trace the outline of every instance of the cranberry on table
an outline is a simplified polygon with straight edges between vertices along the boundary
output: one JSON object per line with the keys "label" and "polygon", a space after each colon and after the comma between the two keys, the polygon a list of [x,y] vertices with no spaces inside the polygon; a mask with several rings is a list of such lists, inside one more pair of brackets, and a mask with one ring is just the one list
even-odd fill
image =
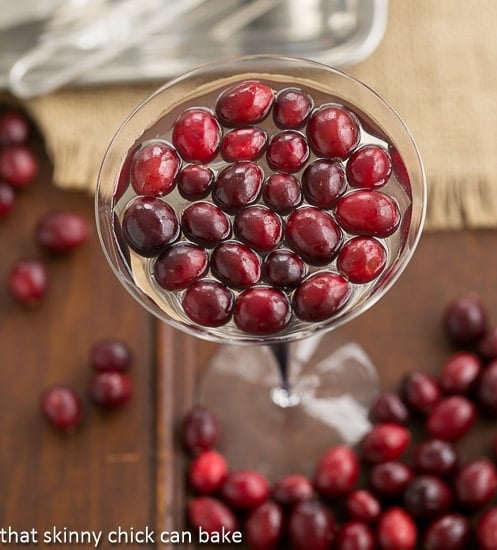
{"label": "cranberry on table", "polygon": [[337,535],[335,545],[336,550],[374,550],[375,546],[375,538],[372,530],[367,524],[357,521],[349,521],[342,525]]}
{"label": "cranberry on table", "polygon": [[478,341],[484,334],[487,327],[488,315],[486,308],[479,296],[475,294],[469,294],[459,297],[450,302],[445,311],[443,317],[443,326],[449,339],[456,344],[464,346],[470,345]]}
{"label": "cranberry on table", "polygon": [[188,451],[194,454],[211,449],[215,446],[219,439],[220,431],[219,423],[213,412],[209,408],[198,405],[191,409],[183,419],[182,428],[182,438],[183,444]]}
{"label": "cranberry on table", "polygon": [[15,144],[22,144],[28,139],[30,128],[29,121],[23,113],[13,109],[6,109],[0,113],[0,146],[3,146]]}
{"label": "cranberry on table", "polygon": [[490,360],[497,359],[497,325],[491,327],[486,331],[484,335],[479,341],[477,346],[477,350],[479,354],[485,360]]}
{"label": "cranberry on table", "polygon": [[179,290],[187,288],[190,284],[202,277],[206,272],[208,268],[208,256],[204,249],[192,244],[184,243],[179,243],[168,248],[156,259],[154,266],[154,275],[157,282],[161,287],[167,290]]}
{"label": "cranberry on table", "polygon": [[324,159],[318,159],[307,166],[302,175],[302,186],[304,195],[309,203],[320,208],[327,209],[332,207],[340,195],[344,192],[346,185],[344,171],[340,162]]}
{"label": "cranberry on table", "polygon": [[369,145],[360,148],[352,154],[347,164],[347,178],[350,185],[354,187],[372,189],[379,188],[386,184],[390,176],[392,169],[392,165],[390,157],[387,151],[381,147],[376,145]]}
{"label": "cranberry on table", "polygon": [[459,461],[457,452],[451,443],[437,439],[431,439],[420,443],[414,450],[412,457],[413,467],[417,473],[429,474],[440,477],[446,477],[454,473],[457,467]]}
{"label": "cranberry on table", "polygon": [[445,513],[450,509],[452,502],[452,493],[450,487],[444,482],[437,477],[423,474],[414,477],[408,484],[404,493],[404,503],[406,510],[412,514],[415,518],[426,519],[431,519]]}
{"label": "cranberry on table", "polygon": [[214,183],[212,193],[212,199],[220,208],[229,213],[233,213],[242,208],[256,201],[260,193],[263,180],[263,173],[260,167],[256,163],[249,161],[241,161],[232,164],[223,169],[218,175]]}
{"label": "cranberry on table", "polygon": [[236,236],[241,240],[254,249],[260,252],[267,252],[272,250],[277,246],[281,239],[283,231],[282,227],[282,223],[278,215],[269,209],[263,206],[255,205],[246,208],[238,212],[234,220],[234,231]]}
{"label": "cranberry on table", "polygon": [[227,323],[231,318],[234,302],[234,297],[232,292],[222,284],[211,280],[202,280],[193,283],[185,292],[182,302],[183,309],[190,319],[201,325],[209,327],[218,327]]}
{"label": "cranberry on table", "polygon": [[443,399],[434,407],[428,416],[426,422],[426,428],[431,437],[448,441],[455,441],[461,438],[470,430],[476,419],[476,411],[474,406],[467,398],[460,396],[452,396]]}
{"label": "cranberry on table", "polygon": [[477,401],[478,405],[486,414],[497,415],[497,360],[494,360],[484,369],[478,381],[477,388]]}
{"label": "cranberry on table", "polygon": [[452,513],[443,515],[431,523],[426,529],[423,541],[424,545],[425,550],[466,550],[470,541],[471,531],[471,527],[467,518],[460,514]]}
{"label": "cranberry on table", "polygon": [[439,378],[439,383],[441,388],[445,393],[456,394],[466,394],[472,390],[477,380],[481,370],[481,362],[479,358],[476,354],[468,352],[458,352],[449,357],[443,366]]}
{"label": "cranberry on table", "polygon": [[492,498],[495,494],[497,489],[497,470],[490,460],[485,458],[472,461],[462,466],[456,475],[454,482],[455,495],[459,504],[464,508],[470,510],[478,509],[486,505]]}
{"label": "cranberry on table", "polygon": [[294,253],[288,250],[280,249],[270,253],[265,259],[263,265],[263,278],[272,285],[281,288],[289,288],[297,286],[302,280],[306,271],[305,265],[301,259]]}
{"label": "cranberry on table", "polygon": [[285,129],[297,129],[304,126],[311,112],[313,105],[313,100],[308,94],[297,88],[288,88],[282,90],[278,93],[274,103],[273,112],[274,121],[278,127]]}
{"label": "cranberry on table", "polygon": [[390,498],[401,495],[413,476],[411,469],[401,462],[397,461],[388,461],[374,465],[369,474],[369,479],[371,487],[376,494],[382,497]]}
{"label": "cranberry on table", "polygon": [[301,191],[299,182],[293,175],[281,173],[276,173],[269,176],[264,183],[262,193],[265,204],[280,214],[289,214],[301,201]]}
{"label": "cranberry on table", "polygon": [[224,531],[233,531],[237,529],[238,523],[234,514],[227,506],[217,499],[209,496],[199,496],[191,500],[188,506],[188,515],[191,525],[198,530],[202,527],[202,530],[212,535],[214,533],[221,533],[224,527]]}
{"label": "cranberry on table", "polygon": [[72,431],[81,424],[83,416],[83,410],[81,400],[77,393],[69,387],[62,385],[54,385],[44,390],[40,397],[40,405],[41,413],[50,425],[59,430],[64,431]]}
{"label": "cranberry on table", "polygon": [[334,515],[325,505],[315,501],[309,501],[297,504],[292,511],[288,521],[288,536],[291,550],[298,550],[328,550],[335,539],[337,531],[337,524]]}
{"label": "cranberry on table", "polygon": [[259,122],[265,118],[269,112],[273,104],[274,98],[274,93],[272,89],[260,82],[256,81],[245,81],[241,83],[233,85],[222,93],[217,101],[216,108],[216,112],[222,123],[228,126],[238,126],[248,124],[253,124]]}
{"label": "cranberry on table", "polygon": [[215,276],[220,280],[232,288],[241,289],[249,287],[253,285],[259,281],[261,274],[261,267],[259,258],[251,249],[244,245],[232,241],[223,243],[214,249],[210,261],[211,268]]}
{"label": "cranberry on table", "polygon": [[276,550],[282,536],[283,524],[283,514],[281,509],[275,502],[267,501],[251,512],[245,524],[245,535],[246,541],[250,550]]}
{"label": "cranberry on table", "polygon": [[285,508],[291,507],[300,502],[310,501],[314,496],[314,489],[310,479],[304,475],[298,474],[292,474],[279,479],[274,485],[272,491],[272,498],[279,504]]}
{"label": "cranberry on table", "polygon": [[382,422],[404,424],[408,421],[409,413],[405,405],[396,393],[390,392],[383,392],[376,399],[371,408],[370,415],[374,422]]}
{"label": "cranberry on table", "polygon": [[441,396],[437,381],[431,376],[422,372],[414,371],[405,376],[402,382],[402,386],[401,393],[406,404],[414,411],[423,415],[429,413],[440,400]]}
{"label": "cranberry on table", "polygon": [[39,163],[37,158],[31,149],[27,146],[23,144],[12,144],[4,147],[0,149],[0,180],[3,180],[16,188],[21,188],[26,186],[33,182],[38,175],[39,169]]}
{"label": "cranberry on table", "polygon": [[121,341],[113,338],[106,338],[93,344],[89,353],[89,361],[90,365],[94,370],[102,372],[109,371],[125,371],[130,368],[133,358],[132,352],[128,345]]}
{"label": "cranberry on table", "polygon": [[225,161],[230,162],[248,160],[256,160],[262,155],[266,146],[267,136],[263,130],[255,127],[244,127],[235,129],[227,133],[222,140],[220,152]]}
{"label": "cranberry on table", "polygon": [[193,201],[205,198],[209,193],[214,180],[214,174],[212,170],[205,166],[191,164],[184,167],[179,173],[176,179],[177,183],[177,187],[179,192],[183,198]]}
{"label": "cranberry on table", "polygon": [[229,473],[225,480],[221,489],[221,497],[230,507],[239,510],[248,510],[253,509],[265,502],[269,498],[270,490],[269,482],[263,475],[256,471],[246,470],[240,470]]}
{"label": "cranberry on table", "polygon": [[476,527],[476,537],[480,550],[495,550],[497,547],[497,507],[492,507],[483,513],[478,520]]}
{"label": "cranberry on table", "polygon": [[210,163],[217,156],[221,139],[221,129],[219,123],[214,115],[205,109],[192,108],[187,110],[176,119],[173,129],[172,136],[172,142],[183,159],[188,162]]}
{"label": "cranberry on table", "polygon": [[411,438],[410,432],[403,426],[392,423],[382,423],[376,425],[367,433],[362,442],[361,449],[361,453],[364,460],[369,463],[374,464],[398,459],[406,450]]}
{"label": "cranberry on table", "polygon": [[41,218],[36,225],[35,230],[35,239],[39,245],[47,251],[54,254],[63,254],[71,251],[79,247],[87,240],[89,233],[89,225],[87,220],[82,216],[74,212],[66,211],[56,211],[48,213]]}
{"label": "cranberry on table", "polygon": [[281,290],[265,287],[255,287],[243,291],[238,297],[236,301],[234,315],[234,321],[237,327],[247,333],[257,335],[267,335],[276,333],[284,329],[290,320],[291,316],[291,311],[290,304],[285,294]]}
{"label": "cranberry on table", "polygon": [[370,237],[356,237],[347,241],[343,246],[339,253],[337,260],[337,266],[340,272],[346,276],[352,283],[364,284],[370,282],[379,276],[385,267],[387,259],[387,254],[385,249],[382,244],[375,239]]}
{"label": "cranberry on table", "polygon": [[379,545],[382,550],[412,550],[415,548],[417,539],[417,528],[412,516],[399,507],[393,507],[388,510],[380,517],[377,528],[377,537]]}
{"label": "cranberry on table", "polygon": [[309,156],[309,149],[307,141],[303,135],[296,131],[288,130],[276,134],[270,141],[266,153],[266,159],[271,169],[286,173],[294,173],[300,170],[306,162]]}
{"label": "cranberry on table", "polygon": [[12,267],[8,275],[8,287],[13,297],[20,303],[24,305],[33,305],[39,302],[44,296],[48,289],[48,274],[44,263],[36,259],[20,259]]}
{"label": "cranberry on table", "polygon": [[374,523],[380,515],[381,511],[381,507],[377,497],[367,490],[363,489],[358,489],[348,494],[345,501],[345,507],[348,517],[361,522],[370,523]]}
{"label": "cranberry on table", "polygon": [[206,247],[211,247],[218,244],[229,236],[231,231],[231,225],[227,216],[217,207],[211,203],[207,202],[195,202],[187,207],[183,212],[181,219],[181,226],[185,235],[191,240]]}
{"label": "cranberry on table", "polygon": [[132,162],[130,173],[131,183],[133,188],[137,194],[142,195],[162,196],[168,194],[174,189],[176,176],[180,166],[180,160],[175,150],[169,144],[159,141],[148,143],[136,152]]}
{"label": "cranberry on table", "polygon": [[12,186],[0,181],[0,219],[6,217],[12,210],[14,206],[15,200],[15,195],[14,190]]}
{"label": "cranberry on table", "polygon": [[133,386],[131,380],[127,374],[119,371],[113,371],[109,372],[100,372],[94,375],[89,384],[89,394],[92,401],[98,405],[107,408],[111,408],[123,405],[131,398],[133,391]]}
{"label": "cranberry on table", "polygon": [[219,453],[212,450],[208,450],[197,456],[191,464],[188,473],[188,480],[190,488],[196,493],[205,495],[217,492],[222,486],[228,474],[228,465],[225,458]]}
{"label": "cranberry on table", "polygon": [[358,480],[360,468],[359,461],[355,453],[351,448],[344,445],[341,445],[330,449],[318,460],[314,475],[314,486],[319,494],[324,497],[335,498],[343,496],[353,489]]}

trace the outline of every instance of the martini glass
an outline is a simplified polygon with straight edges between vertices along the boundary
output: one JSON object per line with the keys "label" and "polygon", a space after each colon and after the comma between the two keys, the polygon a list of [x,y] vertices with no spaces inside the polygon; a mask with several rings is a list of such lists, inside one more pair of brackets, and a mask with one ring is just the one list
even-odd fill
{"label": "martini glass", "polygon": [[[426,185],[422,162],[411,134],[396,112],[368,86],[333,68],[304,59],[265,55],[231,59],[203,66],[168,82],[138,106],[121,126],[109,146],[100,171],[96,197],[97,226],[104,252],[117,278],[136,300],[162,321],[191,335],[222,344],[198,381],[197,401],[215,410],[229,434],[244,434],[223,440],[223,451],[234,468],[256,468],[273,478],[287,473],[306,472],[323,450],[338,442],[354,445],[369,428],[368,411],[379,389],[375,367],[357,342],[341,341],[337,328],[372,307],[396,281],[408,263],[420,237],[425,215]],[[153,189],[151,204],[167,205],[177,222],[160,251],[141,250],[133,240],[133,222],[125,221],[134,199],[150,193],[137,185],[136,165],[145,148],[159,144],[174,158],[167,189]],[[198,159],[183,143],[178,121],[199,109],[219,122],[218,143],[211,152]],[[312,129],[314,117],[328,109],[344,112],[357,131],[348,150],[324,151]],[[254,85],[272,91],[268,107],[241,122],[223,113],[222,103],[241,87]],[[305,220],[293,234],[291,216],[307,211],[322,216],[337,229],[324,255],[316,254],[299,240],[305,233]],[[204,281],[225,287],[229,298],[222,321],[207,319],[201,301],[200,312],[187,307],[190,288]],[[251,241],[252,235],[244,232],[240,212],[258,206],[267,214],[275,209],[281,233],[266,249]],[[219,209],[229,229],[209,243],[185,222],[185,210],[199,202]],[[261,176],[260,187],[242,204],[231,203],[224,196],[233,191],[222,174],[238,163],[255,165]],[[385,152],[389,166],[382,181],[355,181],[352,156],[369,146]],[[380,193],[387,203],[370,207],[381,217],[382,208],[394,206],[396,221],[387,229],[366,227],[356,212],[369,211],[343,206],[345,199],[358,194],[368,203]],[[367,268],[368,256],[361,258],[368,275],[359,275],[348,265],[343,251],[347,244],[363,237],[384,253],[381,267]],[[246,319],[241,312],[255,312],[245,296],[269,289],[274,291],[287,309],[275,323],[265,323],[264,314],[256,310],[261,319]],[[225,244],[235,244],[234,259],[249,250],[260,269],[251,281],[242,280],[214,257]],[[191,268],[198,252],[207,263],[188,280],[170,285],[160,265],[179,267],[164,258],[183,245],[191,247],[181,268]],[[300,197],[287,210],[267,196],[268,177],[281,173],[296,180]],[[236,150],[234,159],[222,146],[227,134],[247,127],[260,129],[265,140],[259,152]],[[289,253],[303,265],[300,276],[290,282],[275,281],[268,273],[269,256],[275,252]],[[280,133],[289,133],[308,148],[290,168],[270,152]],[[309,113],[295,123],[273,114],[284,95],[295,91],[309,101]],[[191,197],[178,182],[185,167],[207,167],[213,179],[199,196]],[[324,161],[338,168],[342,183],[330,199],[330,177],[305,184],[308,166]],[[339,280],[341,291],[334,286],[313,305],[309,305],[306,288],[323,274]],[[213,209],[203,219],[204,225],[213,219]],[[328,296],[339,293],[330,307]]]}

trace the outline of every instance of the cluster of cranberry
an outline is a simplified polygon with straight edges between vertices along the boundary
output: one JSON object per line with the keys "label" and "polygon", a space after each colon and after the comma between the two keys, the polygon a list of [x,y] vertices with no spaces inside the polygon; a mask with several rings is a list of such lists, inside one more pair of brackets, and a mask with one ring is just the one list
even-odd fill
{"label": "cluster of cranberry", "polygon": [[[497,549],[497,506],[488,506],[497,491],[497,470],[490,458],[484,457],[461,463],[455,443],[467,433],[476,421],[477,413],[497,415],[497,326],[488,328],[486,309],[477,295],[465,295],[452,302],[446,310],[443,321],[447,334],[453,342],[464,349],[449,356],[437,379],[421,372],[410,373],[403,380],[400,393],[386,392],[380,395],[370,411],[374,425],[356,449],[345,446],[334,446],[318,460],[312,479],[299,474],[291,475],[276,482],[271,488],[267,479],[256,471],[230,471],[224,457],[213,449],[219,437],[219,427],[211,412],[201,407],[194,408],[183,421],[183,444],[194,456],[188,475],[189,486],[195,495],[189,503],[188,514],[191,526],[212,532],[237,529],[242,519],[245,543],[253,550],[273,550],[281,547],[297,550],[374,550],[411,550],[419,545],[428,550],[464,550],[468,548]],[[412,440],[411,430],[407,425],[410,419],[423,421],[427,438],[413,446],[409,461],[403,458]],[[497,436],[493,442],[493,458],[497,460]]]}

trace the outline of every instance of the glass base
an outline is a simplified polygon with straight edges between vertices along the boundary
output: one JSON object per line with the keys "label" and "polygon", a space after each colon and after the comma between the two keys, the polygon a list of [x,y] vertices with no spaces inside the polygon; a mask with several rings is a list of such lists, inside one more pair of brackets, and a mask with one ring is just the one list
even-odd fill
{"label": "glass base", "polygon": [[290,344],[288,357],[290,393],[282,388],[278,364],[270,347],[222,345],[212,359],[200,383],[198,401],[215,412],[221,422],[222,436],[219,449],[226,457],[231,469],[256,469],[274,481],[284,475],[295,473],[311,474],[319,457],[329,448],[338,444],[355,445],[372,426],[368,418],[369,409],[379,390],[377,373],[369,357],[356,342],[341,342],[335,333],[316,336]]}

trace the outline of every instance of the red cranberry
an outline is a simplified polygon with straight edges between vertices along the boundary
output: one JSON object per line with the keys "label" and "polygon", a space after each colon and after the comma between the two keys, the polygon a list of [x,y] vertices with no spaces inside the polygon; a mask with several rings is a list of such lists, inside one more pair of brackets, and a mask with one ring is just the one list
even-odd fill
{"label": "red cranberry", "polygon": [[402,394],[405,402],[412,410],[423,415],[429,413],[440,400],[440,391],[434,378],[427,374],[415,371],[407,375],[404,379],[402,385]]}
{"label": "red cranberry", "polygon": [[329,263],[337,253],[342,241],[342,235],[340,230],[336,223],[330,215],[325,212],[313,207],[303,207],[298,209],[289,216],[286,226],[286,237],[291,248],[301,256],[303,260],[313,265],[323,265]]}
{"label": "red cranberry", "polygon": [[398,507],[393,507],[386,511],[380,518],[377,529],[378,542],[382,550],[410,550],[415,549],[417,537],[417,530],[416,525],[410,515],[402,509]]}
{"label": "red cranberry", "polygon": [[174,145],[183,159],[188,162],[210,163],[217,155],[221,138],[221,129],[219,124],[215,117],[207,110],[194,108],[187,110],[176,119],[173,129],[172,136],[172,140]]}
{"label": "red cranberry", "polygon": [[253,285],[259,281],[261,273],[260,261],[256,254],[249,248],[236,242],[226,242],[218,246],[213,252],[211,256],[211,267],[216,277],[233,288],[242,289]]}
{"label": "red cranberry", "polygon": [[89,233],[89,228],[87,220],[78,214],[73,212],[65,211],[55,211],[47,214],[38,221],[35,230],[35,238],[39,245],[49,252],[56,254],[61,254],[69,252],[83,244],[87,240]]}
{"label": "red cranberry", "polygon": [[205,198],[209,193],[214,180],[214,174],[210,168],[203,166],[192,164],[184,167],[179,173],[177,177],[177,184],[178,190],[182,197],[188,200],[193,201]]}
{"label": "red cranberry", "polygon": [[15,201],[15,194],[13,188],[9,185],[0,181],[0,219],[5,217],[12,211]]}
{"label": "red cranberry", "polygon": [[470,462],[461,467],[456,476],[454,482],[455,493],[458,501],[461,506],[466,509],[472,510],[480,508],[486,505],[493,497],[497,489],[497,472],[495,466],[489,460],[485,458]]}
{"label": "red cranberry", "polygon": [[352,491],[347,497],[345,503],[345,508],[349,518],[362,522],[368,523],[372,523],[376,521],[380,515],[381,511],[380,503],[374,495],[368,491],[363,489]]}
{"label": "red cranberry", "polygon": [[203,326],[212,327],[218,327],[227,323],[231,317],[234,301],[233,293],[223,285],[215,281],[203,280],[194,283],[187,289],[183,298],[182,305],[185,312],[191,320]]}
{"label": "red cranberry", "polygon": [[307,126],[307,134],[311,147],[317,155],[329,158],[338,158],[343,159],[349,155],[356,146],[359,140],[359,126],[354,116],[342,107],[334,105],[330,105],[322,107],[312,115]]}
{"label": "red cranberry", "polygon": [[280,241],[282,236],[282,226],[280,218],[271,210],[263,206],[255,205],[239,211],[235,217],[234,224],[234,231],[238,238],[254,249],[261,252],[267,252],[274,249]]}
{"label": "red cranberry", "polygon": [[275,483],[272,492],[272,497],[277,503],[286,508],[291,507],[300,502],[310,501],[314,495],[314,491],[313,486],[308,477],[298,474],[293,474],[282,478]]}
{"label": "red cranberry", "polygon": [[353,191],[339,199],[336,208],[336,217],[338,222],[345,231],[354,234],[384,238],[394,233],[400,222],[400,214],[398,206],[393,198],[379,191],[361,191]]}
{"label": "red cranberry", "polygon": [[274,99],[274,93],[269,87],[257,81],[246,81],[235,85],[224,91],[217,100],[216,108],[216,112],[222,123],[228,126],[238,126],[246,124],[253,124],[259,122],[264,119],[271,109]]}
{"label": "red cranberry", "polygon": [[268,177],[264,184],[262,194],[265,203],[275,211],[281,214],[289,214],[301,202],[301,195],[300,184],[293,175],[281,173],[276,173]]}
{"label": "red cranberry", "polygon": [[376,239],[369,237],[357,237],[351,239],[345,243],[340,252],[337,261],[338,270],[345,275],[351,282],[361,284],[367,283],[378,277],[385,267],[387,258],[387,254],[385,249]]}
{"label": "red cranberry", "polygon": [[279,506],[273,502],[269,501],[256,508],[249,516],[245,525],[245,534],[247,543],[250,550],[275,550],[278,546],[282,535],[283,519],[283,514]]}
{"label": "red cranberry", "polygon": [[476,527],[476,536],[480,550],[495,550],[497,547],[497,507],[492,507],[483,513],[478,520]]}
{"label": "red cranberry", "polygon": [[113,371],[111,372],[101,372],[94,375],[90,382],[89,389],[90,397],[94,403],[100,406],[109,408],[119,406],[127,402],[131,397],[133,392],[133,388],[131,380],[127,374],[119,371]]}
{"label": "red cranberry", "polygon": [[490,360],[497,359],[497,325],[496,325],[489,328],[481,339],[478,343],[477,350],[480,355],[486,360]]}
{"label": "red cranberry", "polygon": [[0,149],[0,180],[3,180],[16,188],[22,188],[34,181],[39,173],[39,163],[36,157],[30,148],[22,144],[13,144]]}
{"label": "red cranberry", "polygon": [[290,516],[288,524],[288,533],[291,550],[328,550],[333,542],[335,538],[337,530],[337,524],[333,514],[328,508],[319,502],[315,501],[310,501],[297,504],[293,509]]}
{"label": "red cranberry", "polygon": [[367,524],[356,521],[351,521],[342,525],[342,526],[337,535],[335,546],[336,550],[374,550],[375,546],[375,541],[373,533],[369,526]]}
{"label": "red cranberry", "polygon": [[223,169],[218,175],[213,187],[212,196],[215,203],[227,212],[232,213],[256,201],[259,195],[262,185],[263,173],[260,167],[255,163],[248,161],[243,161],[232,164]]}
{"label": "red cranberry", "polygon": [[293,287],[297,286],[302,280],[305,274],[305,266],[301,259],[294,253],[288,250],[280,249],[270,253],[266,258],[263,265],[263,273],[264,279],[274,286],[282,288]]}
{"label": "red cranberry", "polygon": [[208,268],[208,259],[207,254],[204,249],[192,244],[183,243],[179,243],[166,249],[157,259],[154,266],[154,275],[157,282],[161,287],[167,290],[179,290],[187,288],[190,284],[202,277],[206,272]]}
{"label": "red cranberry", "polygon": [[21,144],[27,141],[29,133],[29,123],[26,117],[22,113],[12,109],[8,109],[1,113],[0,114],[0,146],[3,146],[15,144]]}
{"label": "red cranberry", "polygon": [[40,301],[44,296],[48,288],[48,275],[45,266],[41,261],[34,259],[23,259],[16,262],[11,269],[8,276],[8,286],[11,293],[18,302],[25,305],[33,305]]}
{"label": "red cranberry", "polygon": [[287,88],[279,92],[274,103],[273,114],[276,125],[281,128],[287,129],[297,129],[304,126],[311,112],[313,105],[313,101],[311,97],[300,89],[294,88]]}
{"label": "red cranberry", "polygon": [[439,383],[441,388],[445,393],[454,394],[464,394],[469,392],[474,386],[481,369],[481,362],[477,355],[467,352],[459,352],[449,357],[442,369],[439,378]]}
{"label": "red cranberry", "polygon": [[194,459],[189,468],[188,477],[189,484],[192,490],[200,494],[211,494],[217,492],[222,486],[228,474],[228,466],[225,458],[219,453],[212,450],[208,450],[199,455]]}
{"label": "red cranberry", "polygon": [[229,236],[231,229],[230,222],[226,215],[218,208],[211,203],[205,202],[196,202],[187,207],[182,214],[181,225],[184,233],[190,240],[207,247],[211,247],[218,244]]}
{"label": "red cranberry", "polygon": [[289,302],[285,294],[279,290],[265,287],[257,287],[246,290],[240,294],[236,302],[234,316],[234,321],[238,328],[250,334],[261,335],[273,334],[280,331],[288,324],[291,315]]}
{"label": "red cranberry", "polygon": [[106,338],[95,343],[91,348],[89,354],[89,363],[94,370],[99,372],[114,371],[125,371],[129,369],[133,359],[133,355],[129,347],[121,341],[113,338]]}
{"label": "red cranberry", "polygon": [[314,475],[314,486],[320,495],[331,498],[340,497],[348,493],[354,488],[359,476],[359,461],[353,450],[345,445],[341,445],[330,449],[319,459]]}
{"label": "red cranberry", "polygon": [[392,423],[382,423],[374,426],[371,430],[364,438],[362,442],[362,456],[364,460],[372,464],[394,460],[400,457],[406,449],[410,441],[410,433],[405,427]]}
{"label": "red cranberry", "polygon": [[343,167],[339,162],[323,159],[318,159],[307,166],[302,175],[302,186],[305,197],[309,203],[320,208],[327,209],[332,207],[339,196],[344,192],[346,184]]}
{"label": "red cranberry", "polygon": [[452,503],[452,493],[448,485],[435,476],[427,475],[418,475],[411,480],[407,486],[404,493],[404,503],[406,508],[414,517],[424,519],[433,518],[445,513],[449,510]]}
{"label": "red cranberry", "polygon": [[459,514],[452,513],[444,515],[432,522],[428,527],[424,536],[424,544],[423,548],[427,550],[464,550],[468,548],[470,537],[470,523],[465,517]]}
{"label": "red cranberry", "polygon": [[221,155],[225,161],[229,162],[249,160],[256,160],[261,156],[266,146],[267,137],[264,131],[255,127],[236,128],[225,135],[221,144]]}
{"label": "red cranberry", "polygon": [[270,490],[268,481],[263,475],[256,471],[242,470],[229,473],[222,486],[221,493],[223,500],[231,507],[238,510],[247,510],[255,508],[263,503],[268,499]]}
{"label": "red cranberry", "polygon": [[301,320],[311,322],[320,322],[328,319],[340,310],[346,303],[350,297],[351,293],[351,288],[348,282],[341,275],[331,272],[321,272],[313,275],[306,279],[296,290],[293,297],[293,305],[295,313]]}
{"label": "red cranberry", "polygon": [[488,314],[486,309],[480,298],[474,294],[469,294],[460,297],[452,301],[447,307],[444,313],[443,319],[443,323],[445,331],[450,340],[457,344],[465,346],[475,343],[485,332],[487,325]]}
{"label": "red cranberry", "polygon": [[429,474],[440,477],[446,477],[453,474],[458,464],[458,456],[454,447],[449,442],[436,439],[432,439],[420,443],[414,450],[413,455],[413,468],[419,473]]}
{"label": "red cranberry", "polygon": [[494,415],[497,414],[497,360],[493,360],[483,371],[478,381],[477,392],[477,399],[478,405],[482,408],[485,413]]}
{"label": "red cranberry", "polygon": [[182,438],[185,448],[190,452],[194,454],[211,449],[218,442],[220,430],[218,421],[215,415],[208,409],[202,406],[194,406],[185,417],[182,424]]}
{"label": "red cranberry", "polygon": [[401,495],[412,478],[412,471],[404,464],[397,461],[388,461],[377,464],[371,469],[370,476],[370,484],[375,493],[383,497],[393,497]]}
{"label": "red cranberry", "polygon": [[371,407],[371,417],[374,422],[391,422],[401,424],[407,423],[409,416],[408,410],[398,395],[392,392],[383,392],[378,397]]}
{"label": "red cranberry", "polygon": [[383,186],[388,180],[390,176],[392,168],[391,160],[387,151],[376,145],[369,145],[359,149],[352,154],[347,164],[347,176],[349,184],[354,187],[373,189]]}
{"label": "red cranberry", "polygon": [[427,431],[432,437],[446,441],[456,441],[465,435],[475,422],[476,416],[475,408],[472,403],[462,396],[451,396],[440,401],[432,410],[427,419],[426,426]]}
{"label": "red cranberry", "polygon": [[78,427],[82,421],[82,403],[77,393],[70,388],[62,385],[53,385],[42,392],[40,399],[40,408],[43,415],[50,425],[61,431],[71,431]]}
{"label": "red cranberry", "polygon": [[198,530],[201,529],[211,535],[215,533],[220,533],[223,531],[233,531],[237,529],[237,521],[235,516],[231,510],[220,501],[212,497],[205,496],[201,496],[192,499],[189,504],[188,509],[189,520],[193,527]]}
{"label": "red cranberry", "polygon": [[293,173],[298,171],[303,167],[309,156],[309,150],[307,141],[303,135],[296,131],[288,130],[275,135],[270,142],[266,153],[266,157],[268,164],[273,170],[288,173]]}
{"label": "red cranberry", "polygon": [[175,180],[180,164],[180,160],[176,152],[171,146],[164,142],[156,141],[147,144],[143,147],[135,154],[131,167],[131,184],[136,193],[142,195],[162,196],[171,192],[175,185]]}

